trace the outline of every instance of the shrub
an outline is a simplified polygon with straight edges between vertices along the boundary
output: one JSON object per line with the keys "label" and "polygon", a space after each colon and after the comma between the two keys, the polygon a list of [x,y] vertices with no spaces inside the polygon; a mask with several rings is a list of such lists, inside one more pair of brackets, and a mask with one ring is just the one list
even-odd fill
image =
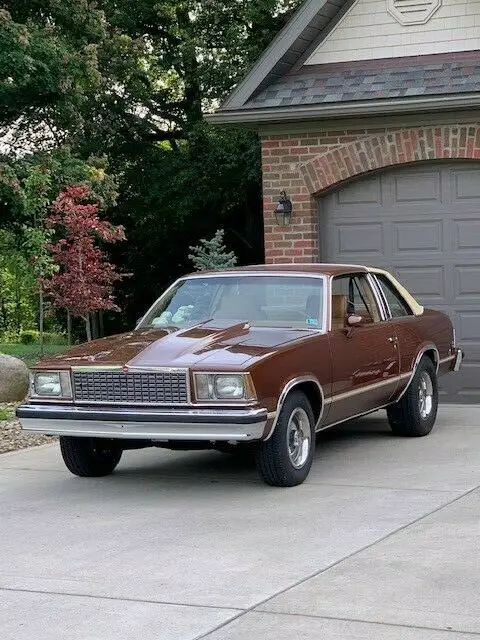
{"label": "shrub", "polygon": [[27,330],[21,332],[19,337],[20,339],[20,343],[25,345],[32,344],[38,341],[39,339],[39,332],[34,330]]}
{"label": "shrub", "polygon": [[[10,341],[13,343],[19,342],[24,345],[37,344],[40,342],[40,333],[35,330],[25,330],[27,331],[22,331],[17,339]],[[65,345],[67,342],[66,336],[60,333],[56,332],[43,332],[43,340],[44,344]]]}
{"label": "shrub", "polygon": [[188,256],[197,271],[201,271],[213,269],[221,269],[233,267],[237,264],[237,258],[233,252],[228,252],[224,244],[224,231],[220,229],[216,233],[214,237],[210,240],[202,239],[198,245],[194,247],[190,247],[191,254]]}

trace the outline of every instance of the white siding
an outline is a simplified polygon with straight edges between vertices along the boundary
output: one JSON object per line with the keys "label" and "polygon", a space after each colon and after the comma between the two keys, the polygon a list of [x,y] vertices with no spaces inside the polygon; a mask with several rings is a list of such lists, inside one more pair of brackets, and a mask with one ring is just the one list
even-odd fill
{"label": "white siding", "polygon": [[426,24],[403,26],[387,10],[387,0],[358,0],[307,61],[306,64],[321,64],[362,60],[399,57],[476,50],[480,49],[480,0],[443,0],[443,5]]}

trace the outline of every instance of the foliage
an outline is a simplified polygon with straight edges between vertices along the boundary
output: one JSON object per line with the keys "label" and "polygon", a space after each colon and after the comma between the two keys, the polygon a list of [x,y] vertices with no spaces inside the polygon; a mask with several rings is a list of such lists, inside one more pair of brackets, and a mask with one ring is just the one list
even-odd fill
{"label": "foliage", "polygon": [[[18,336],[18,342],[21,344],[32,344],[40,342],[40,332],[35,330],[27,330],[21,332]],[[59,333],[51,332],[43,332],[43,341],[45,344],[62,345],[67,343],[66,339],[64,335]]]}
{"label": "foliage", "polygon": [[128,231],[128,243],[113,247],[115,262],[134,275],[119,287],[119,297],[124,313],[114,320],[126,322],[120,327],[116,324],[115,329],[128,328],[173,279],[192,269],[188,256],[190,246],[198,243],[201,238],[213,236],[219,227],[224,228],[226,241],[241,263],[257,263],[263,260],[263,235],[262,218],[258,210],[258,203],[261,199],[260,154],[255,135],[248,132],[213,127],[200,123],[190,137],[191,143],[181,146],[178,151],[163,147],[156,147],[132,160],[124,175],[118,205],[109,215],[115,223],[123,225]]}
{"label": "foliage", "polygon": [[160,139],[171,140],[189,130],[202,118],[202,111],[223,99],[286,21],[301,0],[225,0],[221,2],[193,0],[97,0],[6,0],[0,16],[0,101],[5,107],[1,120],[5,124],[19,123],[19,132],[35,132],[36,139],[53,147],[68,141],[87,154],[101,148],[110,153],[113,149]]}
{"label": "foliage", "polygon": [[35,315],[35,279],[29,263],[21,249],[19,239],[13,232],[0,230],[0,335],[5,332],[10,331],[18,332],[34,323]]}
{"label": "foliage", "polygon": [[189,247],[192,253],[188,256],[197,271],[201,271],[234,267],[237,263],[237,258],[233,252],[228,252],[224,244],[224,232],[221,228],[215,234],[213,238],[209,240],[203,238],[198,245],[194,247]]}
{"label": "foliage", "polygon": [[81,158],[68,147],[60,147],[48,152],[41,152],[20,158],[0,158],[0,205],[1,211],[0,226],[18,228],[23,226],[40,228],[50,206],[61,191],[72,184],[85,184],[90,187],[93,199],[104,209],[115,205],[117,194],[117,185],[109,170],[108,160],[103,156],[91,156],[85,160]]}
{"label": "foliage", "polygon": [[55,307],[68,310],[73,316],[83,318],[87,328],[87,337],[90,338],[89,316],[93,312],[101,310],[120,310],[114,301],[113,285],[122,278],[113,265],[107,261],[103,251],[97,244],[98,239],[107,244],[125,240],[123,227],[113,225],[107,221],[100,219],[98,215],[99,205],[86,202],[90,194],[89,187],[78,185],[67,188],[61,193],[52,205],[52,211],[46,221],[47,228],[56,230],[62,237],[49,247],[54,263],[58,266],[59,271],[42,280],[47,292],[52,298]]}
{"label": "foliage", "polygon": [[97,202],[115,225],[125,225],[130,243],[113,247],[114,260],[135,277],[120,283],[118,296],[127,313],[117,316],[115,330],[123,320],[128,327],[166,284],[189,268],[188,247],[224,227],[228,244],[242,263],[263,260],[259,142],[255,133],[207,126],[202,117],[218,105],[289,18],[302,0],[115,0],[4,0],[0,16],[0,136],[8,131],[8,143],[0,163],[0,228],[43,228],[36,223],[61,191],[73,184],[88,184],[92,191],[92,202]]}
{"label": "foliage", "polygon": [[15,411],[14,407],[8,406],[0,406],[0,422],[2,421],[6,421],[10,420],[14,417],[15,413]]}

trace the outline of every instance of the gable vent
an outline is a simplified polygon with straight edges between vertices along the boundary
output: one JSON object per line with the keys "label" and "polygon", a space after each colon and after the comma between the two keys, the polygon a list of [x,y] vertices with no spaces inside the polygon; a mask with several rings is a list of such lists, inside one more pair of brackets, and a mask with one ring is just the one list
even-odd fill
{"label": "gable vent", "polygon": [[442,0],[387,0],[387,8],[390,14],[402,25],[414,25],[427,23],[433,15],[442,5]]}

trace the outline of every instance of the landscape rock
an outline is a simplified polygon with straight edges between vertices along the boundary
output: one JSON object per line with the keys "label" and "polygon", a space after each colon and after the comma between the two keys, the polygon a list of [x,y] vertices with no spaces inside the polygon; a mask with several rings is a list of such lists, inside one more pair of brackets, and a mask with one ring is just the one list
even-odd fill
{"label": "landscape rock", "polygon": [[0,354],[0,402],[15,402],[23,400],[27,393],[28,389],[29,376],[28,369],[22,361],[16,358],[6,355]]}

